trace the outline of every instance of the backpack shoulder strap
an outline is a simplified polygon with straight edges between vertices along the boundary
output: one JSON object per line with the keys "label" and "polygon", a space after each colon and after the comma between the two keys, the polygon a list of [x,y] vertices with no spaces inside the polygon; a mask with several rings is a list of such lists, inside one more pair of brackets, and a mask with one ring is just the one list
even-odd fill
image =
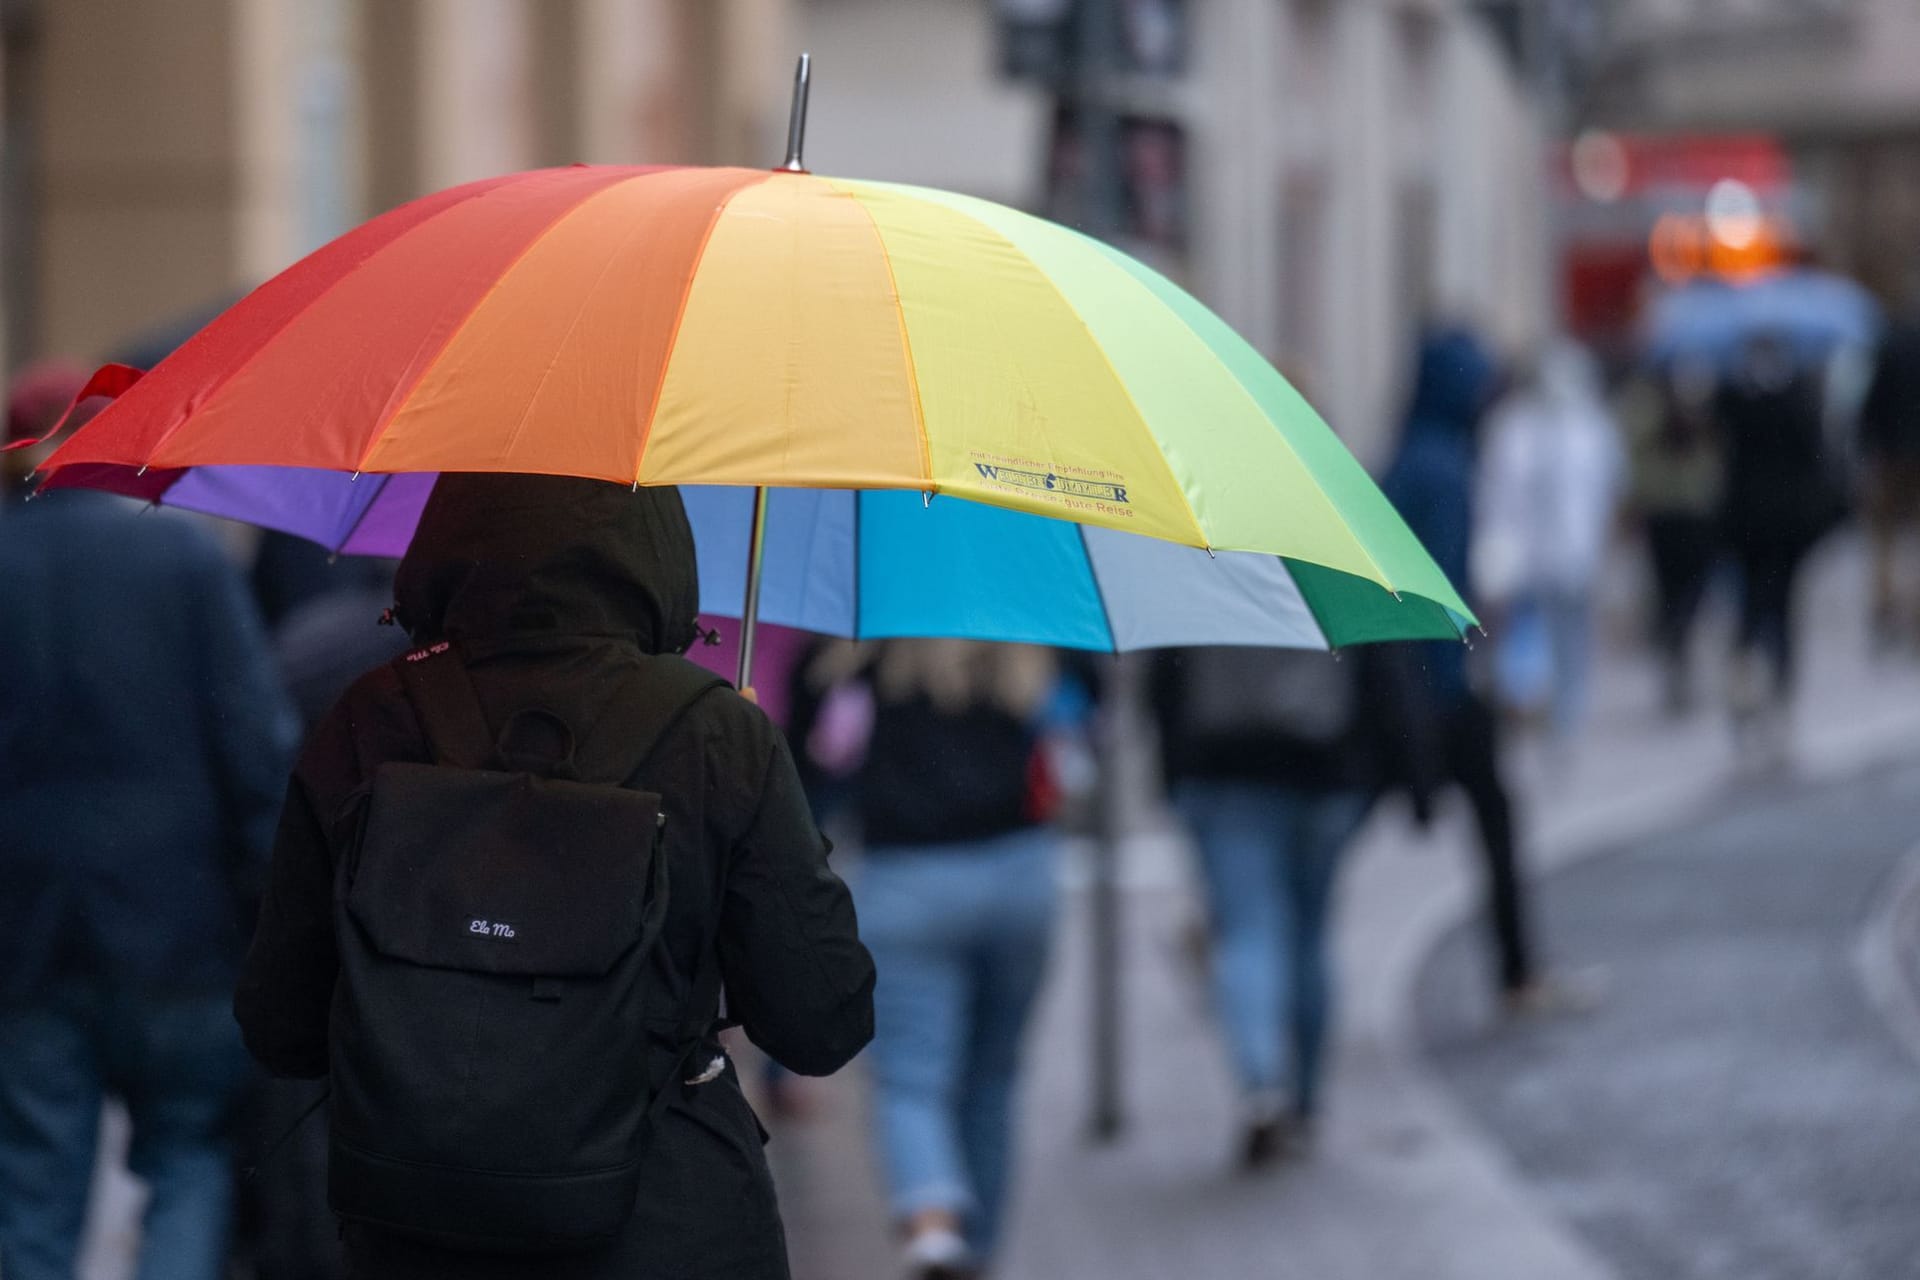
{"label": "backpack shoulder strap", "polygon": [[443,641],[405,653],[394,662],[408,697],[420,719],[433,757],[438,763],[466,769],[482,769],[494,754],[495,743],[462,658],[449,642]]}
{"label": "backpack shoulder strap", "polygon": [[728,687],[723,679],[675,655],[652,655],[647,658],[642,679],[631,682],[623,692],[623,704],[614,714],[619,715],[632,762],[626,774],[629,780],[650,761],[661,741],[699,700],[714,689]]}

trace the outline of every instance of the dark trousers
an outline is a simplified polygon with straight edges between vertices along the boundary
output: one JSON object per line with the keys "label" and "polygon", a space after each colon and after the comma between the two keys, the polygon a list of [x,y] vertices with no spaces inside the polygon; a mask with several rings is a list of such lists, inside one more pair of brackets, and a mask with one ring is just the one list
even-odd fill
{"label": "dark trousers", "polygon": [[1673,661],[1683,657],[1710,578],[1716,549],[1714,522],[1711,517],[1685,514],[1659,514],[1646,517],[1647,544],[1656,588],[1656,641],[1663,655]]}
{"label": "dark trousers", "polygon": [[1447,713],[1444,725],[1447,781],[1457,784],[1467,796],[1479,831],[1490,917],[1495,945],[1496,975],[1501,990],[1510,992],[1528,985],[1535,976],[1524,890],[1518,866],[1511,801],[1498,764],[1498,719],[1489,705],[1477,696],[1470,696]]}
{"label": "dark trousers", "polygon": [[1736,543],[1734,550],[1740,573],[1741,603],[1736,646],[1742,651],[1759,651],[1773,668],[1773,694],[1779,699],[1791,690],[1794,673],[1793,604],[1796,584],[1811,545],[1802,540],[1746,540]]}
{"label": "dark trousers", "polygon": [[148,995],[77,979],[56,985],[34,1007],[0,1009],[0,1269],[9,1280],[69,1280],[74,1274],[93,1174],[102,1101],[109,1093],[124,1099],[133,1125],[129,1166],[151,1189],[143,1220],[142,1280],[204,1280],[222,1272],[231,1213],[233,1113],[247,1061],[226,994]]}

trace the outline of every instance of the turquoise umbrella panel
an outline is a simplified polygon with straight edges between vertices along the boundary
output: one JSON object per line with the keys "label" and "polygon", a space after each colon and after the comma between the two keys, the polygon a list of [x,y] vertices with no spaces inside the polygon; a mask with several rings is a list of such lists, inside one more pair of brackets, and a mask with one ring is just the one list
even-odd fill
{"label": "turquoise umbrella panel", "polygon": [[[1378,639],[1460,637],[1466,621],[1419,598],[1399,598],[1362,578],[1264,555],[1205,551],[949,498],[926,503],[917,493],[778,489],[770,492],[760,618],[770,623],[851,638],[933,636],[1025,642],[1096,651],[1121,651],[1187,644],[1220,643],[1325,649]],[[703,611],[737,618],[743,605],[753,496],[746,488],[687,488],[684,493],[699,552]]]}

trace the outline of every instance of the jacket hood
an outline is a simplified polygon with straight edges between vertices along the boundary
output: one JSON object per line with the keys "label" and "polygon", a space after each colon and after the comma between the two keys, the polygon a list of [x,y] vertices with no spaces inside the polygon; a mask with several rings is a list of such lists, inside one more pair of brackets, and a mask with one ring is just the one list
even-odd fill
{"label": "jacket hood", "polygon": [[697,636],[698,586],[693,535],[677,488],[632,488],[602,481],[559,476],[475,473],[442,475],[436,483],[395,581],[396,618],[418,644],[445,637],[469,641],[533,635],[588,635],[632,639],[645,653],[683,652]]}
{"label": "jacket hood", "polygon": [[1463,329],[1445,329],[1428,334],[1421,342],[1405,429],[1407,438],[1424,433],[1470,437],[1496,391],[1497,367],[1490,353],[1473,334]]}

